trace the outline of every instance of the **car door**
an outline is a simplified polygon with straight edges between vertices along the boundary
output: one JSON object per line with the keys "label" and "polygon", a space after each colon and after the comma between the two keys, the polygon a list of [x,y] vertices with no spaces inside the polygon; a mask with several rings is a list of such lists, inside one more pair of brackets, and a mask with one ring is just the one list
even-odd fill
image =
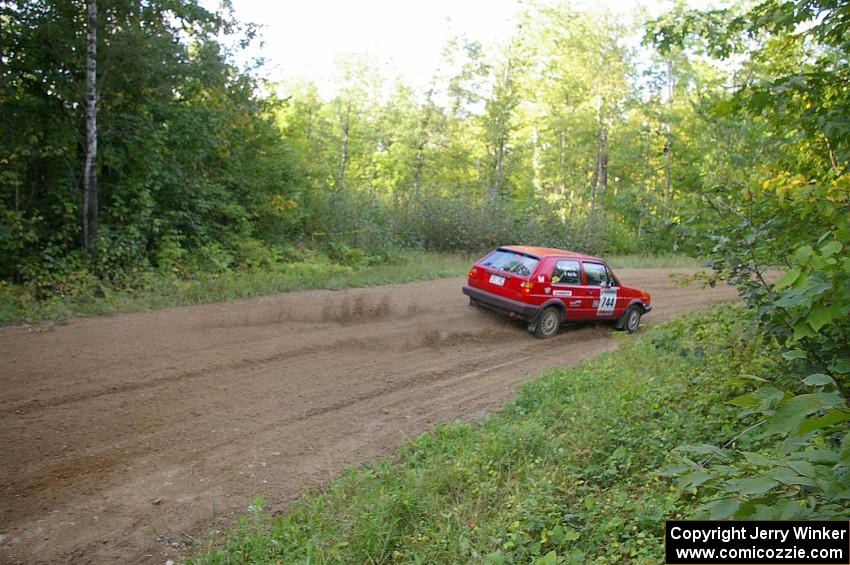
{"label": "car door", "polygon": [[570,319],[581,318],[582,297],[585,291],[582,286],[580,267],[580,263],[577,259],[557,258],[553,268],[550,280],[553,296],[561,300],[565,307],[565,318]]}
{"label": "car door", "polygon": [[582,261],[582,267],[584,282],[581,308],[583,317],[589,319],[609,319],[613,317],[617,304],[617,287],[612,284],[613,280],[604,264],[596,261]]}

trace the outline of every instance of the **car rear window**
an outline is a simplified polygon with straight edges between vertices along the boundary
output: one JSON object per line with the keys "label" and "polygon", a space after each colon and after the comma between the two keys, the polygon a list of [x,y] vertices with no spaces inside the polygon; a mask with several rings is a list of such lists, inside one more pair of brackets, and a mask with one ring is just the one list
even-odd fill
{"label": "car rear window", "polygon": [[521,276],[530,276],[539,263],[539,259],[516,252],[503,250],[496,250],[480,261],[481,266],[491,267],[505,272],[517,274]]}

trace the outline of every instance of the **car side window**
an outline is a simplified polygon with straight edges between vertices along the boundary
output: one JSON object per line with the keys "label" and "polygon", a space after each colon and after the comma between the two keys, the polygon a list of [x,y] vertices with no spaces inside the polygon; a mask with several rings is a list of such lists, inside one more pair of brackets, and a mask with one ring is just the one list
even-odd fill
{"label": "car side window", "polygon": [[597,263],[584,262],[583,265],[588,287],[589,286],[608,286],[612,283],[607,270],[604,265]]}
{"label": "car side window", "polygon": [[579,265],[578,261],[570,260],[558,260],[553,270],[551,281],[554,284],[573,284],[580,285],[581,281],[579,271]]}

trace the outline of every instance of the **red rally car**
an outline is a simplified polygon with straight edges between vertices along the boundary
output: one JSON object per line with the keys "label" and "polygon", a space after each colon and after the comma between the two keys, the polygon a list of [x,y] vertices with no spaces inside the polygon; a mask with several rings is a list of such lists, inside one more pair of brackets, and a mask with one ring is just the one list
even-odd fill
{"label": "red rally car", "polygon": [[615,321],[617,328],[632,332],[637,329],[642,315],[652,310],[649,292],[623,285],[603,260],[595,257],[553,248],[522,246],[502,246],[477,261],[469,271],[467,285],[463,287],[463,293],[470,297],[470,304],[505,313],[528,322],[528,329],[541,339],[555,336],[563,322],[605,320]]}

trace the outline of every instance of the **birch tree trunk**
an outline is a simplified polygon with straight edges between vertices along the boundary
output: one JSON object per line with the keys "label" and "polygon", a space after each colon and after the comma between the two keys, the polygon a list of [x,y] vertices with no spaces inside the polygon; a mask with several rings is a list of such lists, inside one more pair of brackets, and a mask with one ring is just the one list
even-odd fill
{"label": "birch tree trunk", "polygon": [[502,181],[506,151],[506,146],[509,134],[510,116],[512,109],[512,59],[508,57],[503,74],[500,79],[499,89],[502,99],[498,101],[498,107],[496,119],[497,135],[495,150],[495,169],[491,195],[495,199],[499,197]]}
{"label": "birch tree trunk", "polygon": [[414,180],[413,195],[414,201],[418,206],[420,192],[422,185],[422,177],[425,161],[425,149],[428,143],[430,126],[433,89],[429,89],[424,108],[424,113],[420,122],[417,137],[415,162],[414,169]]}
{"label": "birch tree trunk", "polygon": [[85,156],[83,176],[83,246],[91,252],[94,252],[97,232],[97,218],[98,212],[96,167],[97,149],[97,122],[96,59],[96,43],[97,7],[96,0],[87,0],[87,33],[85,123],[86,138],[85,143]]}
{"label": "birch tree trunk", "polygon": [[492,194],[494,198],[497,198],[500,192],[504,158],[505,148],[505,139],[501,138],[498,143],[496,157],[496,167],[495,176]]}
{"label": "birch tree trunk", "polygon": [[674,87],[673,66],[672,58],[667,61],[667,99],[668,113],[665,126],[666,134],[664,149],[665,164],[664,171],[665,171],[664,184],[663,201],[665,205],[665,216],[667,215],[666,206],[670,197],[671,183],[671,169],[672,119]]}
{"label": "birch tree trunk", "polygon": [[598,198],[607,190],[608,182],[608,135],[607,126],[603,125],[599,129],[597,141],[597,155],[591,183],[590,208],[591,217],[595,212]]}
{"label": "birch tree trunk", "polygon": [[341,147],[336,184],[337,191],[344,191],[345,176],[345,172],[348,161],[349,154],[349,140],[350,124],[351,102],[347,101],[345,113],[340,112],[340,122],[342,133]]}
{"label": "birch tree trunk", "polygon": [[598,193],[600,196],[607,191],[608,185],[608,161],[609,157],[608,150],[608,133],[607,126],[603,125],[600,129],[598,139],[597,175],[599,188]]}

